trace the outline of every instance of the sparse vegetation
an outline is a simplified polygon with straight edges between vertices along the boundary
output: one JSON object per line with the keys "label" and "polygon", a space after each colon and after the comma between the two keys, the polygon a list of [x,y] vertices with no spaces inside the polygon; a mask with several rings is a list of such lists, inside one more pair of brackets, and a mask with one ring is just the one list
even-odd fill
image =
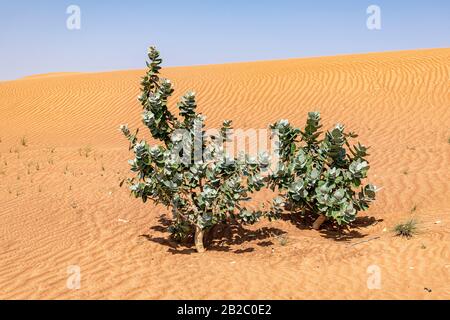
{"label": "sparse vegetation", "polygon": [[20,143],[22,146],[27,147],[28,145],[28,141],[26,137],[25,136],[21,137],[20,142]]}
{"label": "sparse vegetation", "polygon": [[78,151],[79,155],[82,156],[86,156],[84,157],[88,158],[93,150],[94,149],[90,146],[88,145],[83,148],[79,148]]}
{"label": "sparse vegetation", "polygon": [[409,238],[413,237],[417,232],[417,221],[413,219],[410,219],[406,221],[407,222],[397,224],[394,228],[395,235],[400,237]]}

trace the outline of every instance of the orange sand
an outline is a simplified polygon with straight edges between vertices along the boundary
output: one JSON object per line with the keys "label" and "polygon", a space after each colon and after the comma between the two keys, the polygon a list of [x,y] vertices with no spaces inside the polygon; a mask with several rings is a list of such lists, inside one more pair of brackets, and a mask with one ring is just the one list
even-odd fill
{"label": "orange sand", "polygon": [[[203,255],[194,254],[192,248],[173,245],[164,229],[166,209],[132,199],[125,187],[119,188],[119,182],[129,174],[127,143],[118,130],[119,124],[128,123],[133,129],[140,125],[140,106],[136,99],[143,70],[88,74],[73,73],[38,76],[0,83],[0,299],[39,298],[61,299],[110,298],[165,298],[334,299],[423,298],[450,299],[450,105],[449,86],[450,48],[373,54],[165,69],[163,74],[174,81],[178,98],[189,88],[198,92],[200,110],[208,117],[207,126],[216,127],[225,118],[233,119],[236,128],[262,128],[283,117],[301,127],[308,111],[320,110],[326,128],[339,121],[360,134],[360,141],[372,147],[370,181],[383,188],[373,207],[358,220],[353,231],[338,239],[332,232],[307,230],[289,221],[263,222],[239,231],[234,237],[216,239],[210,250]],[[410,240],[393,237],[392,227],[413,216],[419,221],[419,233]],[[71,290],[66,287],[69,265],[79,265],[81,269],[81,290]],[[369,291],[367,267],[377,264],[381,271],[381,289]],[[20,144],[22,136],[26,137],[27,147]],[[280,237],[281,233],[288,240],[285,244]]]}

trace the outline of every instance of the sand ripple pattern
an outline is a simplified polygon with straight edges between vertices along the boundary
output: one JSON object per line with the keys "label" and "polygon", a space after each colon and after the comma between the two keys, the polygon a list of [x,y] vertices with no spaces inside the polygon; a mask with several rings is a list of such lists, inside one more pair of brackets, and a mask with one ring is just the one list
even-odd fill
{"label": "sand ripple pattern", "polygon": [[[118,131],[118,124],[127,123],[132,127],[140,127],[140,107],[136,99],[142,70],[87,74],[72,73],[35,76],[0,84],[0,299],[45,298],[56,299],[123,298],[127,299],[232,298],[265,299],[333,298],[380,299],[385,298],[450,299],[450,126],[450,48],[386,53],[191,67],[168,68],[163,73],[175,83],[177,97],[191,88],[198,92],[199,108],[207,117],[208,127],[217,127],[225,119],[233,119],[236,128],[263,128],[280,118],[288,119],[296,125],[304,125],[306,112],[316,110],[323,114],[325,128],[341,122],[360,134],[360,140],[371,147],[371,181],[384,188],[376,204],[366,213],[377,223],[367,224],[368,218],[361,217],[352,233],[338,239],[334,233],[307,230],[289,221],[263,222],[230,235],[229,231],[217,239],[205,255],[192,254],[192,248],[174,245],[165,231],[166,208],[145,205],[130,197],[126,188],[119,188],[119,182],[128,175],[127,144]],[[413,216],[419,221],[419,233],[411,240],[395,238],[391,231],[395,224]],[[81,267],[81,290],[67,289],[67,268],[70,264]],[[367,267],[377,264],[381,271],[381,289],[367,289]],[[19,139],[25,135],[28,146],[22,146]],[[257,195],[257,201],[266,201],[267,195]],[[288,238],[286,243],[280,241],[281,234]]]}

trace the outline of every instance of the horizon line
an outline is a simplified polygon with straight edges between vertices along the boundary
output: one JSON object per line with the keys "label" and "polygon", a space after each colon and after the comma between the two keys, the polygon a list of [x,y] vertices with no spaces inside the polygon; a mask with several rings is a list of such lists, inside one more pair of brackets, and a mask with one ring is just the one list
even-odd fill
{"label": "horizon line", "polygon": [[[293,60],[305,60],[322,59],[338,57],[364,56],[391,53],[397,53],[419,51],[425,51],[450,49],[450,46],[445,46],[441,47],[423,48],[394,50],[371,51],[352,53],[342,53],[331,55],[324,55],[322,56],[318,55],[283,58],[266,59],[233,61],[216,63],[206,64],[176,65],[163,65],[163,69],[187,68],[191,68],[213,66],[220,66],[233,65],[257,63],[290,61]],[[47,73],[38,73],[12,79],[0,79],[0,83],[11,82],[23,80],[33,80],[34,78],[45,77],[45,76],[52,77],[86,74],[95,74],[110,73],[145,70],[145,65],[141,68],[119,69],[114,69],[91,71],[51,71]]]}

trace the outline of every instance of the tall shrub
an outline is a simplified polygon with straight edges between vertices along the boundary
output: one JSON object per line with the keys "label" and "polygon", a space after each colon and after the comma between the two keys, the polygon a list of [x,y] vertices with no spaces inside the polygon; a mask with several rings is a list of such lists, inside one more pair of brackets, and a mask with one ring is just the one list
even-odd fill
{"label": "tall shrub", "polygon": [[236,221],[244,223],[254,223],[264,215],[272,214],[246,209],[243,203],[249,200],[252,192],[260,190],[266,185],[262,174],[269,164],[268,156],[263,154],[257,157],[251,157],[244,154],[236,157],[228,155],[224,147],[231,129],[231,121],[224,121],[222,126],[215,135],[207,135],[204,130],[205,117],[196,111],[197,105],[194,91],[186,93],[178,103],[179,118],[169,111],[168,102],[174,91],[171,81],[160,77],[161,63],[160,53],[152,46],[148,52],[147,72],[141,82],[141,94],[138,99],[143,107],[142,121],[158,144],[151,146],[147,141],[138,139],[138,131],[133,135],[127,125],[122,125],[121,130],[130,143],[130,149],[135,153],[135,158],[129,161],[135,176],[129,180],[131,192],[136,198],[140,198],[145,202],[149,200],[170,208],[174,214],[170,231],[174,237],[181,239],[195,230],[195,245],[198,252],[204,252],[203,238],[205,231],[218,223]]}

